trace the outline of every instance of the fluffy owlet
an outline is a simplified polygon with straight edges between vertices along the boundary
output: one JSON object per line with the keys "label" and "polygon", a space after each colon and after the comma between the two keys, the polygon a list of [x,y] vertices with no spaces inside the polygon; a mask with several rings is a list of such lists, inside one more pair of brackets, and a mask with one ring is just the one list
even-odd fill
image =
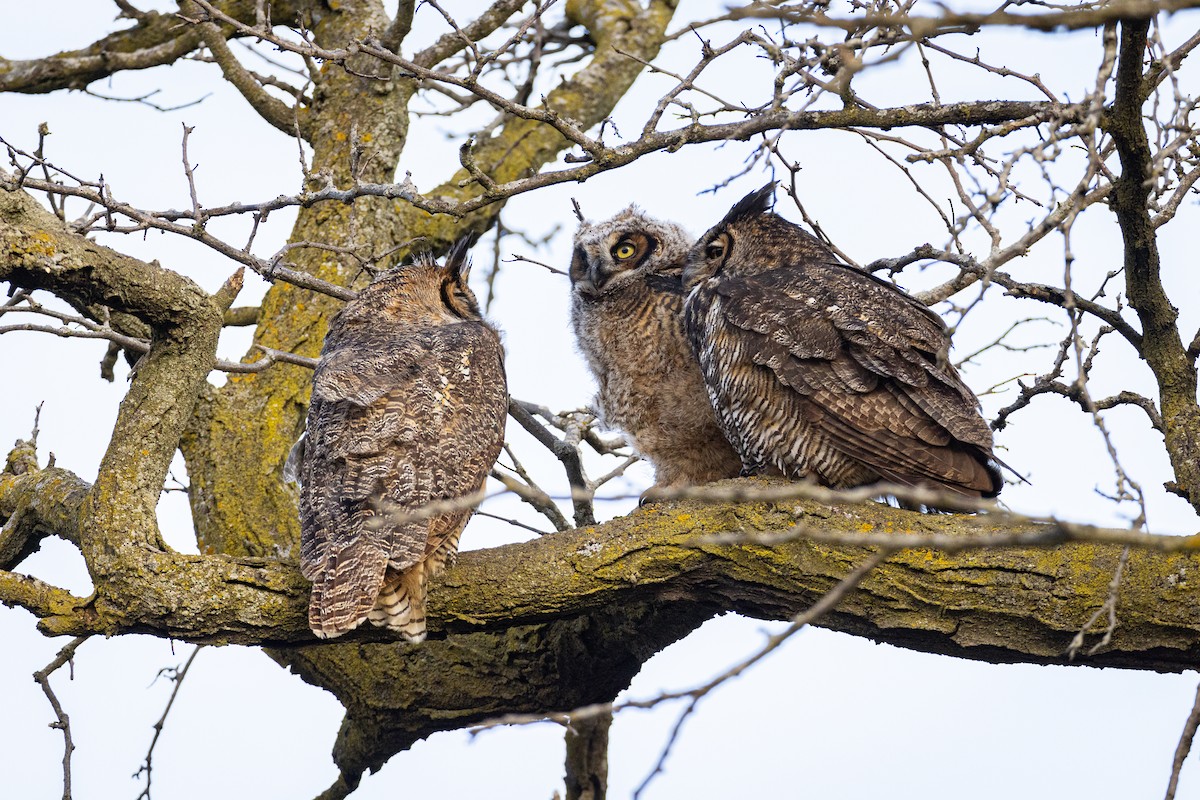
{"label": "fluffy owlet", "polygon": [[791,478],[806,478],[831,488],[847,488],[881,481],[932,488],[967,497],[994,497],[1002,486],[989,427],[981,417],[978,401],[947,359],[950,338],[940,317],[893,285],[843,263],[819,240],[768,210],[774,183],[745,197],[692,247],[684,275],[687,330],[722,428],[738,452],[748,474],[775,467]]}
{"label": "fluffy owlet", "polygon": [[582,220],[574,240],[574,252],[569,272],[572,285],[572,321],[578,343],[600,388],[594,403],[605,425],[627,432],[637,452],[654,465],[658,486],[698,484],[737,475],[742,464],[719,428],[683,326],[682,270],[691,239],[679,225],[655,220],[632,206],[607,221],[594,224]]}
{"label": "fluffy owlet", "polygon": [[[357,627],[365,619],[397,631],[410,642],[424,639],[426,584],[456,553],[459,536],[472,512],[470,496],[480,491],[502,445],[507,405],[503,352],[498,333],[483,320],[467,281],[469,270],[465,242],[457,244],[441,266],[428,256],[382,274],[332,319],[314,379],[306,432],[288,462],[300,483],[301,571],[313,583],[308,622],[317,636],[331,639]],[[422,516],[421,508],[432,501],[451,501],[467,497],[460,508]]]}

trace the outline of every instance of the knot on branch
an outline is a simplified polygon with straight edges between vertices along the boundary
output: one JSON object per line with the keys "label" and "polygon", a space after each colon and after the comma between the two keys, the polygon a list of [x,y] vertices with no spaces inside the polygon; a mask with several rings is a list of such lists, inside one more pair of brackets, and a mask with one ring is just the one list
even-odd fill
{"label": "knot on branch", "polygon": [[13,448],[8,454],[3,472],[6,475],[20,476],[38,471],[39,467],[36,454],[36,438],[28,440],[20,439],[16,441]]}

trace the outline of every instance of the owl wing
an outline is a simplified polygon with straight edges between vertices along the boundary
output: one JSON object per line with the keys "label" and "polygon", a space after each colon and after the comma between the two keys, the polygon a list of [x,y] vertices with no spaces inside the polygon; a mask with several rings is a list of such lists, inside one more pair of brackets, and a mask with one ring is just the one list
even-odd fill
{"label": "owl wing", "polygon": [[329,343],[315,377],[303,462],[301,567],[314,584],[312,609],[319,609],[324,624],[351,628],[371,610],[388,565],[400,571],[415,564],[452,532],[455,536],[471,513],[464,509],[421,519],[404,518],[404,510],[417,509],[433,500],[462,497],[481,488],[501,446],[507,404],[502,349],[497,334],[480,321],[388,332],[386,325],[359,332],[344,331]]}
{"label": "owl wing", "polygon": [[978,413],[978,401],[946,358],[948,339],[942,320],[905,293],[867,273],[834,262],[808,263],[759,275],[723,277],[716,286],[724,322],[743,332],[745,358],[769,370],[777,381],[808,400],[801,411],[841,451],[873,467],[882,476],[905,485],[927,480],[954,488],[957,484],[990,494],[999,488],[999,474],[985,465],[992,446],[991,431]]}

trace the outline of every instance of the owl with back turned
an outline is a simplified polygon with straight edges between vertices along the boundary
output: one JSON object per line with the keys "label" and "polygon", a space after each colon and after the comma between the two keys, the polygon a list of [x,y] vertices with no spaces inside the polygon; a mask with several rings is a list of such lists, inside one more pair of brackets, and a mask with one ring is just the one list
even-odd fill
{"label": "owl with back turned", "polygon": [[684,275],[686,328],[722,429],[740,455],[747,475],[774,467],[793,479],[807,479],[831,488],[847,488],[881,482],[924,487],[967,498],[994,497],[1003,486],[989,428],[981,414],[977,399],[948,361],[949,335],[939,316],[892,284],[840,262],[826,245],[794,224],[769,211],[774,183],[742,199],[692,247]]}
{"label": "owl with back turned", "polygon": [[[309,613],[310,628],[321,638],[335,638],[368,620],[418,642],[425,638],[426,583],[454,557],[462,529],[473,512],[471,496],[481,490],[502,446],[507,405],[503,350],[498,333],[483,319],[467,281],[469,270],[465,241],[459,241],[440,265],[429,255],[383,273],[332,318],[314,378],[305,434],[289,459],[289,471],[300,482],[301,566],[304,576],[313,582]],[[464,499],[461,506],[434,515],[419,511],[429,502]]]}
{"label": "owl with back turned", "polygon": [[574,251],[569,273],[572,285],[571,318],[577,341],[599,386],[595,402],[600,419],[608,427],[625,431],[637,453],[654,465],[658,486],[695,485],[738,475],[742,463],[719,428],[698,367],[684,331],[682,273],[691,239],[680,226],[649,217],[633,205],[608,220],[593,224],[582,219],[574,240]]}

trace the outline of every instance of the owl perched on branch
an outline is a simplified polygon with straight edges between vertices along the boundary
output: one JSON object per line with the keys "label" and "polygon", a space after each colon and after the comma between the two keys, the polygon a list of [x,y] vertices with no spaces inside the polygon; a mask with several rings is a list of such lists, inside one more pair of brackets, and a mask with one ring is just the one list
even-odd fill
{"label": "owl perched on branch", "polygon": [[498,333],[482,319],[475,297],[467,285],[466,241],[457,243],[441,266],[430,255],[384,273],[332,318],[314,379],[306,432],[289,459],[291,472],[300,481],[301,569],[313,583],[308,622],[317,636],[330,639],[355,628],[365,619],[396,631],[409,641],[424,640],[426,584],[456,553],[459,538],[502,445],[507,405],[503,352]]}
{"label": "owl perched on branch", "polygon": [[687,331],[723,431],[736,448],[748,475],[771,468],[833,488],[848,488],[882,481],[929,488],[971,498],[996,496],[1002,485],[989,427],[980,415],[978,400],[948,361],[949,335],[940,317],[893,285],[838,261],[829,248],[794,224],[769,211],[774,183],[742,199],[691,248],[684,277]]}
{"label": "owl perched on branch", "polygon": [[599,386],[595,404],[604,424],[627,433],[636,451],[655,467],[658,486],[699,484],[738,475],[742,463],[719,428],[683,326],[682,270],[691,239],[679,225],[656,220],[632,206],[608,220],[593,224],[580,217],[569,274],[572,284],[572,323],[580,347]]}

